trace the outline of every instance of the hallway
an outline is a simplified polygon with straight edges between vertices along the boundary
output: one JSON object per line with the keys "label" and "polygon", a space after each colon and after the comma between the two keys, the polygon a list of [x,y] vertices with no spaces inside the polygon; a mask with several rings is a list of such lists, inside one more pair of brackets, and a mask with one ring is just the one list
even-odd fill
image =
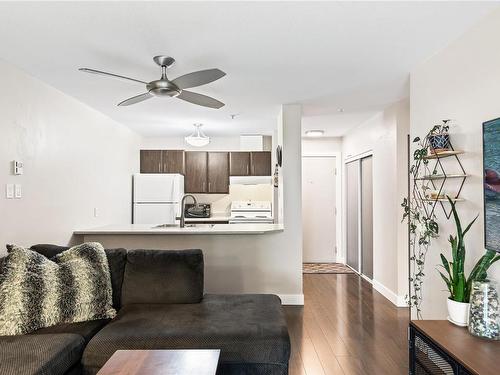
{"label": "hallway", "polygon": [[377,292],[372,289],[370,284],[356,275],[340,274],[305,274],[303,278],[305,302],[304,307],[285,307],[292,346],[289,374],[293,375],[302,374],[312,375],[333,374],[378,375],[399,375],[408,373],[407,331],[408,321],[407,308],[397,308]]}

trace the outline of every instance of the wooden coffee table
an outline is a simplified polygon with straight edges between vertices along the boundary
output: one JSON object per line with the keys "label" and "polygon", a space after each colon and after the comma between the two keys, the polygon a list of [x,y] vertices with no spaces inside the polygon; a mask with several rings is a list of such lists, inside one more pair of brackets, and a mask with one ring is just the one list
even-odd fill
{"label": "wooden coffee table", "polygon": [[98,373],[98,375],[187,375],[193,374],[200,375],[215,375],[220,354],[220,350],[197,350],[119,350],[115,352]]}

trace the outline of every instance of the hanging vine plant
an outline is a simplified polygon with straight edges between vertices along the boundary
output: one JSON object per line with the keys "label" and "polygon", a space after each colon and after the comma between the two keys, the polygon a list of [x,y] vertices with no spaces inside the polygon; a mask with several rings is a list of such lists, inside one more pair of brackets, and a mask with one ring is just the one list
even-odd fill
{"label": "hanging vine plant", "polygon": [[429,161],[426,157],[429,153],[429,137],[442,127],[436,124],[429,132],[424,139],[417,137],[412,141],[416,147],[409,167],[409,173],[412,180],[412,192],[409,198],[404,198],[401,205],[404,209],[403,216],[403,221],[408,220],[410,263],[409,277],[410,285],[409,295],[406,299],[410,309],[416,313],[417,319],[421,319],[422,289],[426,256],[433,239],[438,237],[439,233],[439,228],[434,211],[427,211],[423,208],[425,203],[418,194],[426,194],[426,190],[431,188],[423,182],[420,188],[422,192],[415,191],[419,188],[415,182],[419,175],[435,175],[438,171],[429,169]]}

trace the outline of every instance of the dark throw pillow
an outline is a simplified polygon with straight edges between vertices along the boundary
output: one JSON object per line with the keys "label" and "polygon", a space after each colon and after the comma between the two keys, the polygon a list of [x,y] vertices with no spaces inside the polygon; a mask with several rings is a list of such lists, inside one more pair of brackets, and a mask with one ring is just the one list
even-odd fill
{"label": "dark throw pillow", "polygon": [[16,335],[29,333],[41,328],[63,323],[68,323],[92,320],[113,318],[117,313],[112,306],[112,292],[109,268],[105,252],[101,244],[97,243],[85,243],[71,248],[50,259],[34,251],[13,245],[9,246],[8,255],[4,258],[3,265],[0,275],[0,335]]}

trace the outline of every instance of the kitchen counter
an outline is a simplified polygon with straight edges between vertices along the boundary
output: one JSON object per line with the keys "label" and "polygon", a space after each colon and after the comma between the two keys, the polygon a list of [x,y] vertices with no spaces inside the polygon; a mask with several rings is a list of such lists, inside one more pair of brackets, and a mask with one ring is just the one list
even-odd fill
{"label": "kitchen counter", "polygon": [[181,229],[179,226],[157,227],[152,225],[140,224],[123,224],[119,225],[110,225],[94,228],[74,231],[74,235],[180,235],[224,235],[247,234],[263,234],[283,231],[283,225],[279,224],[196,224],[193,226],[187,226]]}

